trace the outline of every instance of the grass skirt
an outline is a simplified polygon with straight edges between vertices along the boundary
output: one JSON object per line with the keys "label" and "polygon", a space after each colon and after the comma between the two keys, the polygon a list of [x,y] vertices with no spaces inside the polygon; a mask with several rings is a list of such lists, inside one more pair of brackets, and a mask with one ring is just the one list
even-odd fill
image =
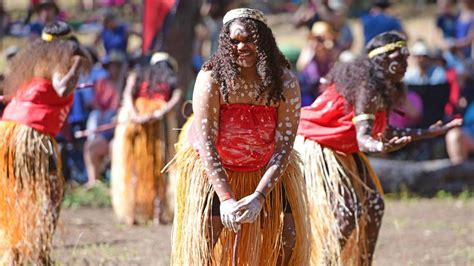
{"label": "grass skirt", "polygon": [[[112,148],[111,185],[112,202],[115,213],[119,220],[128,224],[143,223],[152,220],[155,215],[155,201],[158,196],[164,202],[166,191],[166,180],[160,172],[164,165],[165,155],[164,135],[162,122],[156,120],[144,124],[128,123],[118,125],[115,130],[115,135]],[[159,109],[166,103],[162,101],[153,100],[142,98],[138,98],[135,102],[136,107],[139,114],[147,114]],[[119,113],[119,121],[125,121],[129,120],[131,112],[127,107],[122,107]]]}
{"label": "grass skirt", "polygon": [[[215,192],[208,180],[204,168],[197,152],[185,144],[179,147],[176,162],[175,169],[179,178],[176,194],[176,206],[172,242],[172,265],[231,265],[233,246],[235,234],[229,230],[223,228],[214,250],[210,244],[212,230],[208,230],[208,222],[211,216],[212,202]],[[251,224],[246,223],[241,226],[242,230],[238,253],[238,265],[276,265],[278,257],[282,249],[282,239],[284,210],[282,185],[286,192],[287,199],[291,207],[296,231],[296,241],[289,265],[308,265],[309,258],[310,236],[307,203],[307,199],[304,189],[304,182],[298,167],[299,160],[295,153],[291,154],[289,165],[286,170],[281,182],[275,186],[265,203],[261,214],[257,221]],[[237,200],[254,192],[263,174],[262,170],[248,173],[227,171],[230,184]],[[181,138],[181,143],[186,143],[185,138]]]}
{"label": "grass skirt", "polygon": [[[305,177],[307,192],[310,202],[311,224],[313,236],[311,252],[311,265],[357,265],[360,255],[367,253],[366,239],[364,228],[367,217],[367,211],[364,206],[366,191],[372,189],[365,185],[359,174],[358,168],[353,156],[335,152],[331,148],[326,148],[311,140],[306,140],[301,136],[297,136],[295,143],[295,148],[301,155],[303,162],[303,173]],[[343,251],[340,247],[339,240],[342,236],[338,227],[335,215],[338,206],[347,207],[344,197],[348,191],[351,198],[359,200],[362,204],[362,212],[356,221],[356,228],[348,240]],[[367,158],[364,154],[359,152],[358,155],[361,159],[365,171],[375,185],[378,192],[382,195],[382,189],[380,183]]]}
{"label": "grass skirt", "polygon": [[54,232],[59,215],[64,189],[64,180],[62,175],[60,160],[57,156],[58,152],[56,143],[53,138],[24,125],[11,122],[2,122],[0,124],[0,265],[9,264],[51,264],[50,253]]}

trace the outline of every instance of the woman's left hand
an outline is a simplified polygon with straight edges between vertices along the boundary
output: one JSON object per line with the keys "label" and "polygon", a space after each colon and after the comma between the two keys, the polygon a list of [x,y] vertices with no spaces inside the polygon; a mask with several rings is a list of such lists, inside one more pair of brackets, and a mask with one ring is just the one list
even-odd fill
{"label": "woman's left hand", "polygon": [[258,217],[262,209],[265,199],[262,194],[258,192],[254,192],[254,193],[239,200],[234,208],[233,212],[236,214],[236,222],[241,223],[251,223],[255,221]]}

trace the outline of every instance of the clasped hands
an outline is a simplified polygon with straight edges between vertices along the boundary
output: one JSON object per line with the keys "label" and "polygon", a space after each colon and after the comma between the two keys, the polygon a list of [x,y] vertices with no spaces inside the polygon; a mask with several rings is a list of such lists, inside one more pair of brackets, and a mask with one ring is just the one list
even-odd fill
{"label": "clasped hands", "polygon": [[255,221],[258,217],[263,207],[263,204],[265,200],[264,196],[259,192],[255,192],[237,201],[233,198],[228,199],[220,203],[220,215],[222,224],[227,228],[235,232],[239,232],[241,223],[251,223]]}

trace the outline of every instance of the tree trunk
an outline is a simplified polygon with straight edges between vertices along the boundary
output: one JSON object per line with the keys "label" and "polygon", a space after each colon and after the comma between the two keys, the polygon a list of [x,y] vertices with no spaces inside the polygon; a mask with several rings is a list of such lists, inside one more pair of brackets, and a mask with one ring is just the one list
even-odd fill
{"label": "tree trunk", "polygon": [[448,191],[454,193],[458,193],[466,189],[474,189],[474,162],[470,161],[459,165],[454,165],[447,159],[424,161],[404,161],[375,158],[370,158],[371,163],[375,171],[379,177],[385,192],[399,192],[401,187],[405,186],[410,191],[417,193],[421,195],[430,196],[434,195],[437,191],[442,190]]}

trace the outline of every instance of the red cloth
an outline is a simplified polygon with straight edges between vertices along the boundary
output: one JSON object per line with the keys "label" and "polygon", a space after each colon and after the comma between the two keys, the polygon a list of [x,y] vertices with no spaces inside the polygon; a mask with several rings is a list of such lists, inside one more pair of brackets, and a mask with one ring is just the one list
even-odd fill
{"label": "red cloth", "polygon": [[[352,121],[354,114],[353,108],[349,106],[343,96],[336,91],[335,86],[331,86],[326,89],[315,101],[311,106],[302,108],[301,114],[301,118],[298,130],[298,134],[314,141],[322,145],[344,153],[354,153],[360,151],[356,139],[356,131],[355,126]],[[373,137],[376,137],[378,133],[383,133],[387,124],[386,112],[377,112],[374,124]]]}
{"label": "red cloth", "polygon": [[60,97],[54,89],[51,81],[47,79],[36,77],[30,83],[19,89],[17,93],[5,109],[1,120],[18,122],[26,125],[42,133],[54,136],[58,133],[67,117],[73,101],[73,95],[65,97]]}
{"label": "red cloth", "polygon": [[141,97],[149,99],[158,100],[169,101],[171,97],[171,89],[168,83],[163,82],[155,84],[151,87],[148,84],[148,82],[144,81],[140,86],[136,94],[136,98]]}
{"label": "red cloth", "polygon": [[93,108],[103,111],[113,110],[117,110],[119,106],[120,102],[120,94],[118,90],[114,86],[111,82],[105,79],[102,79],[97,81],[95,85],[95,95],[92,104]]}
{"label": "red cloth", "polygon": [[154,47],[151,47],[153,39],[157,33],[161,31],[166,17],[176,3],[176,0],[144,0],[143,21],[143,29],[142,52],[143,54],[147,54]]}
{"label": "red cloth", "polygon": [[[217,149],[224,167],[233,171],[240,172],[249,172],[258,170],[266,166],[274,152],[276,123],[277,115],[275,107],[267,106],[240,104],[226,104],[220,106],[220,113],[219,130],[216,143]],[[189,134],[189,140],[196,148],[196,134],[201,134],[199,129],[193,121]]]}
{"label": "red cloth", "polygon": [[446,102],[445,109],[445,114],[449,117],[451,117],[457,113],[455,113],[458,102],[460,95],[460,87],[455,69],[448,69],[446,72],[446,77],[450,86],[450,91],[449,100],[447,104]]}

